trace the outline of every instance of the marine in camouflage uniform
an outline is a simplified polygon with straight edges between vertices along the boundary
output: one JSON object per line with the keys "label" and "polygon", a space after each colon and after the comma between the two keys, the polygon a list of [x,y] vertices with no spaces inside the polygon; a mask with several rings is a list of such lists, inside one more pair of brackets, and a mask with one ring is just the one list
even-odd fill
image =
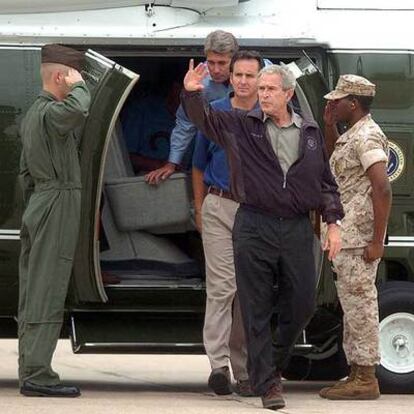
{"label": "marine in camouflage uniform", "polygon": [[81,199],[81,178],[76,131],[82,126],[87,115],[90,102],[90,94],[77,69],[83,56],[76,51],[57,45],[46,45],[42,50],[42,70],[43,90],[29,110],[22,123],[21,134],[23,147],[21,159],[21,175],[26,206],[22,219],[21,236],[21,251],[19,267],[19,378],[22,394],[29,396],[79,396],[79,388],[61,386],[58,374],[51,368],[51,361],[62,326],[64,307],[79,230]]}
{"label": "marine in camouflage uniform", "polygon": [[[330,161],[331,168],[339,188],[345,212],[345,216],[342,222],[342,250],[333,261],[334,270],[337,276],[337,290],[344,314],[343,346],[348,363],[351,367],[351,374],[348,380],[321,391],[321,396],[331,399],[373,399],[379,397],[378,383],[375,377],[375,366],[380,362],[379,345],[379,325],[377,292],[375,284],[378,265],[383,252],[383,243],[391,200],[390,186],[386,174],[386,166],[388,158],[388,145],[386,136],[372,118],[368,110],[375,93],[375,85],[364,78],[354,75],[345,75],[340,77],[335,91],[325,96],[329,101],[327,112],[331,111],[331,116],[348,123],[350,127],[344,134],[337,138]],[[331,131],[327,131],[327,141]]]}

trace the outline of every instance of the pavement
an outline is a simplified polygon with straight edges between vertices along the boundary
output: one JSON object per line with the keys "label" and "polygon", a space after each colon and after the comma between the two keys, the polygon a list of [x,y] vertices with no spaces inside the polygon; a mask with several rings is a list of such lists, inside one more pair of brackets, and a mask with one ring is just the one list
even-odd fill
{"label": "pavement", "polygon": [[[243,398],[236,395],[218,397],[207,388],[206,383],[209,373],[209,365],[206,356],[182,355],[74,355],[67,340],[60,341],[54,359],[54,369],[60,373],[64,382],[79,385],[82,391],[82,397],[74,399],[42,398],[30,398],[21,396],[18,391],[17,372],[17,340],[0,340],[0,414],[171,414],[261,414],[273,412],[262,409],[260,398]],[[295,382],[285,381],[284,385],[287,404],[285,409],[278,411],[283,414],[414,414],[414,395],[384,395],[377,401],[334,402],[321,399],[317,394],[318,390],[329,383],[304,382]]]}

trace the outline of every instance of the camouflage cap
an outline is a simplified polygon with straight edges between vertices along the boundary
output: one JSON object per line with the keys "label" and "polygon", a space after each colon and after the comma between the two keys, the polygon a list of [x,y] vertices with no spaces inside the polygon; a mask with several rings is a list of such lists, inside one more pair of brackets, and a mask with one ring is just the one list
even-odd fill
{"label": "camouflage cap", "polygon": [[41,63],[58,63],[75,69],[80,72],[83,68],[85,57],[84,53],[68,47],[62,45],[56,44],[47,44],[42,47],[41,56]]}
{"label": "camouflage cap", "polygon": [[375,96],[375,84],[372,83],[365,78],[357,75],[349,74],[341,75],[334,90],[324,96],[325,99],[332,100],[341,99],[349,95],[370,96]]}

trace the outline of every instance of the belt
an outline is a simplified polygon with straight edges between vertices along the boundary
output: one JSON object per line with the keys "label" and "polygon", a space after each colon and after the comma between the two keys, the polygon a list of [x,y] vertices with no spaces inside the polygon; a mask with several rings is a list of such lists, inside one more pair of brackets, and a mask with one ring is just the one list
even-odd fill
{"label": "belt", "polygon": [[209,186],[207,190],[208,195],[209,194],[213,194],[218,196],[224,198],[235,201],[235,200],[231,193],[227,191],[211,186]]}
{"label": "belt", "polygon": [[82,188],[81,183],[75,182],[63,182],[56,180],[45,180],[47,181],[43,181],[35,182],[35,192],[45,191],[52,190],[81,190]]}
{"label": "belt", "polygon": [[305,213],[304,214],[300,214],[284,217],[281,216],[269,210],[266,210],[262,208],[250,205],[250,204],[241,203],[240,206],[240,211],[248,211],[256,214],[260,214],[271,218],[277,220],[282,221],[297,220],[301,220],[305,218],[309,219],[309,215]]}

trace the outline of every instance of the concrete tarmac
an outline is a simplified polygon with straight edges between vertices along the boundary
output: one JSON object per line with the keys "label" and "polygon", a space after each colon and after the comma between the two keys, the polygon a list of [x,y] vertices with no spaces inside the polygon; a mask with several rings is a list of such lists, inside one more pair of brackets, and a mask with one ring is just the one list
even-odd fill
{"label": "concrete tarmac", "polygon": [[[60,373],[63,381],[79,385],[82,391],[82,397],[74,399],[42,398],[30,398],[21,396],[18,391],[17,373],[17,340],[0,340],[0,414],[243,414],[265,414],[273,411],[261,409],[261,398],[244,398],[234,395],[222,397],[216,396],[207,388],[206,383],[209,372],[209,365],[206,356],[176,355],[73,355],[69,341],[60,341],[54,359],[54,369]],[[384,395],[377,401],[332,402],[321,399],[317,394],[318,390],[329,383],[291,382],[284,382],[287,407],[279,412],[285,414],[414,414],[414,395]]]}

